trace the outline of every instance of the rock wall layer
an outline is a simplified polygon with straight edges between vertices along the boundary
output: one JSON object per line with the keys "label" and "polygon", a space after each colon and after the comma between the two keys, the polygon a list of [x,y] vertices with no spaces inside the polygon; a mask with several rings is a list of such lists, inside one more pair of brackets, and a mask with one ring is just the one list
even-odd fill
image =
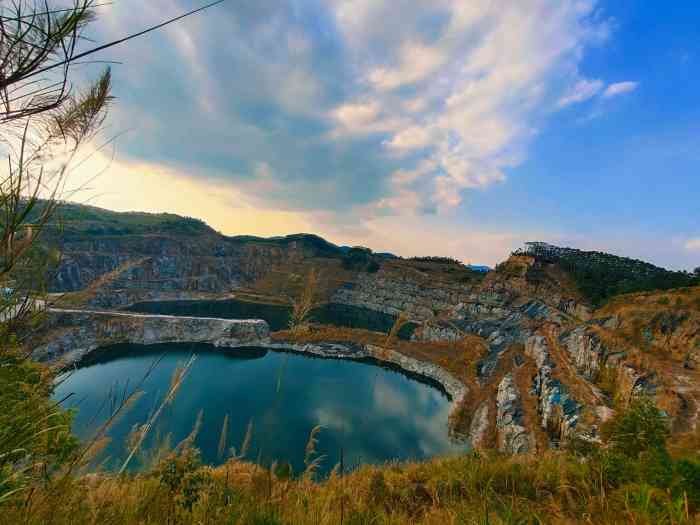
{"label": "rock wall layer", "polygon": [[67,364],[76,362],[87,353],[99,347],[120,343],[151,344],[175,342],[208,343],[217,346],[227,347],[263,345],[269,341],[269,328],[266,322],[261,320],[235,320],[211,318],[137,314],[117,312],[76,310],[48,310],[47,315],[47,329],[45,340],[36,345],[32,354],[33,358],[42,361],[60,361]]}

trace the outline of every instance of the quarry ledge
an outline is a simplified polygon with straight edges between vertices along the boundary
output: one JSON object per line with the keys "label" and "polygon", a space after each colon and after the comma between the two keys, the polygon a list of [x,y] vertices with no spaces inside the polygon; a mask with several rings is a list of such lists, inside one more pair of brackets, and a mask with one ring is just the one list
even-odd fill
{"label": "quarry ledge", "polygon": [[46,323],[41,337],[33,345],[32,356],[35,360],[69,366],[75,364],[84,356],[97,348],[122,343],[140,344],[147,345],[165,343],[205,343],[219,347],[262,346],[270,341],[269,325],[264,320],[238,320],[202,317],[187,317],[153,314],[143,314],[107,311],[68,309],[49,309],[46,313]]}

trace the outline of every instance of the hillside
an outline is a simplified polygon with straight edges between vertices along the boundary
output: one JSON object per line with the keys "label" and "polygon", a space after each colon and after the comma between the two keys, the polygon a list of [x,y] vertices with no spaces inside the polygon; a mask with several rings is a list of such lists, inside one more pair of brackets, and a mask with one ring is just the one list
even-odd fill
{"label": "hillside", "polygon": [[671,271],[656,266],[647,262],[595,251],[584,251],[571,248],[563,248],[539,242],[528,242],[524,250],[517,251],[513,255],[526,255],[534,257],[542,263],[556,264],[571,277],[580,293],[595,307],[600,306],[616,295],[655,290],[665,290],[696,285],[700,284],[700,276],[685,272]]}
{"label": "hillside", "polygon": [[[384,467],[366,467],[341,478],[337,473],[320,484],[305,476],[290,481],[283,472],[264,470],[236,459],[217,469],[199,465],[195,456],[171,457],[171,467],[199,480],[192,505],[180,510],[183,520],[231,509],[229,504],[215,503],[221,491],[235,489],[245,503],[238,510],[252,523],[316,523],[304,513],[311,507],[329,523],[338,521],[338,506],[322,507],[319,498],[343,499],[354,522],[441,523],[458,513],[468,519],[546,516],[563,523],[577,521],[578,512],[599,513],[602,504],[612,524],[632,512],[623,498],[643,497],[637,484],[659,490],[657,518],[681,500],[687,516],[700,506],[700,493],[694,453],[700,438],[700,291],[694,276],[615,256],[553,247],[517,252],[487,274],[445,257],[404,258],[376,254],[364,247],[342,248],[313,235],[301,234],[267,239],[249,236],[225,237],[197,220],[168,215],[122,214],[71,205],[64,217],[70,234],[60,238],[63,257],[56,275],[55,290],[71,290],[55,300],[81,307],[215,317],[231,312],[248,317],[274,318],[273,342],[278,345],[332,345],[340,349],[365,348],[438,367],[462,384],[467,393],[449,418],[449,434],[469,441],[479,453],[466,457]],[[612,446],[607,429],[633,406],[643,411],[649,399],[661,410],[656,417],[672,436],[659,452],[681,459],[653,456],[653,468],[671,468],[663,483],[645,472],[646,456],[626,459],[601,452]],[[170,494],[162,492],[162,472],[132,479],[96,478],[100,507],[111,508],[112,500],[101,493],[114,491],[140,504],[143,493],[165,505]],[[291,305],[309,291],[311,271],[318,277],[311,291],[313,316],[303,330],[285,330]],[[97,509],[74,502],[83,481],[77,481],[72,506],[94,516]],[[485,493],[494,511],[470,511]],[[260,494],[267,494],[269,514],[258,515]],[[499,486],[484,487],[485,479],[467,474],[476,469]],[[579,504],[571,504],[573,493],[591,498]],[[61,341],[72,340],[66,330],[84,330],[62,326]],[[171,490],[184,498],[193,491],[177,487]],[[587,484],[591,475],[606,478],[597,485]],[[52,356],[68,351],[57,343]],[[642,287],[662,290],[624,293]],[[142,521],[149,522],[151,510],[143,510]],[[665,289],[678,281],[682,288]],[[578,454],[590,455],[584,463]]]}

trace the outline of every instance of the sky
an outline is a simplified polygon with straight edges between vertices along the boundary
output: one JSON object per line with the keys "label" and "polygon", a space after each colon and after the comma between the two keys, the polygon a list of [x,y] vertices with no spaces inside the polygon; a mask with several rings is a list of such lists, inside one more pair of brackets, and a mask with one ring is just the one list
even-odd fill
{"label": "sky", "polygon": [[[259,0],[254,2],[230,1],[103,53],[99,59],[113,62],[115,100],[100,141],[71,176],[70,199],[116,210],[166,211],[201,218],[224,234],[280,235],[301,232],[316,233],[338,244],[360,245],[405,256],[438,255],[455,257],[468,263],[493,265],[529,239],[641,258],[669,268],[692,269],[700,263],[700,3],[680,0],[670,6],[633,0]],[[88,32],[95,44],[117,38],[203,4],[190,0],[120,0],[98,8],[98,20]],[[99,72],[98,66],[77,66],[77,79],[87,80]]]}

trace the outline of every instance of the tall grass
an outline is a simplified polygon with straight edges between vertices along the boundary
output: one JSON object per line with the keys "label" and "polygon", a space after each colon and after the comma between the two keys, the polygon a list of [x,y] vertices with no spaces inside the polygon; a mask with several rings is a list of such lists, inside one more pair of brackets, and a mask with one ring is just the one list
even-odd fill
{"label": "tall grass", "polygon": [[308,331],[311,318],[311,313],[316,304],[316,300],[317,290],[320,278],[318,271],[313,267],[307,275],[305,284],[299,297],[292,301],[292,310],[290,314],[289,327],[293,334],[300,334]]}
{"label": "tall grass", "polygon": [[344,523],[390,524],[533,523],[593,523],[684,524],[697,523],[697,488],[693,492],[655,486],[640,478],[621,483],[608,478],[605,457],[582,458],[566,453],[548,453],[536,457],[512,458],[493,453],[387,466],[364,466],[344,476],[333,475],[321,482],[313,482],[307,475],[296,479],[280,479],[276,473],[248,463],[232,460],[217,468],[202,466],[195,451],[190,449],[167,459],[154,471],[136,476],[101,476],[89,479],[74,479],[63,487],[63,499],[50,508],[42,498],[43,487],[25,506],[23,501],[3,507],[0,523],[55,524],[154,524],[158,523],[187,524],[195,523],[228,524],[274,523],[296,525],[320,525]]}
{"label": "tall grass", "polygon": [[[196,355],[192,354],[184,366],[176,368],[171,380],[170,386],[163,400],[147,421],[137,431],[135,438],[128,454],[119,471],[120,474],[124,472],[136,453],[141,447],[148,434],[155,424],[165,407],[171,404],[184,380],[196,359]],[[197,421],[201,425],[201,413]]]}

